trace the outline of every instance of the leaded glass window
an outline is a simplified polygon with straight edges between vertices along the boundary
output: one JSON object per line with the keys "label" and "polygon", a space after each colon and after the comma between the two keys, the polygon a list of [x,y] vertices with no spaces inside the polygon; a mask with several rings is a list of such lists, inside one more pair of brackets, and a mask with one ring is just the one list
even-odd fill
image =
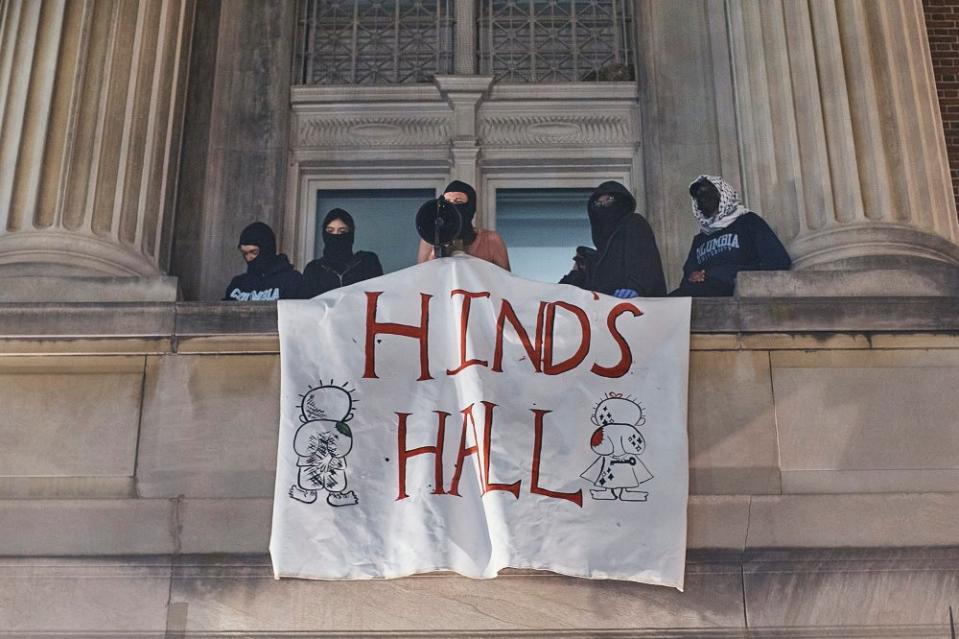
{"label": "leaded glass window", "polygon": [[634,79],[632,0],[476,0],[478,17],[478,53],[480,73],[493,75],[496,80],[515,82],[622,81]]}
{"label": "leaded glass window", "polygon": [[344,84],[375,85],[429,82],[435,74],[443,74],[452,72],[452,43],[453,37],[452,0],[300,0],[298,10],[298,51],[295,84]]}

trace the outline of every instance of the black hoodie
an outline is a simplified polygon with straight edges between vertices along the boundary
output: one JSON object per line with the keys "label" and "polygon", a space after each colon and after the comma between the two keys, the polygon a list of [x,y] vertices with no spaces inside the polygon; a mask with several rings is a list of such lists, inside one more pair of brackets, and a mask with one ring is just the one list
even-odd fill
{"label": "black hoodie", "polygon": [[[343,209],[331,209],[323,221],[322,235],[324,243],[323,256],[310,262],[304,270],[305,290],[306,297],[313,297],[334,289],[377,277],[384,273],[377,255],[371,252],[359,251],[354,253],[352,249],[355,235],[355,224],[351,215]],[[333,235],[326,232],[327,225],[335,219],[343,221],[350,229],[348,233]]]}
{"label": "black hoodie", "polygon": [[[635,212],[636,200],[624,185],[614,181],[607,181],[600,185],[590,196],[588,210],[592,235],[596,250],[581,252],[582,270],[573,270],[562,279],[561,283],[571,284],[581,288],[612,295],[617,289],[631,289],[645,297],[665,296],[666,289],[660,256],[652,229],[644,218]],[[614,199],[612,206],[604,207],[597,202],[601,195],[612,195]]]}
{"label": "black hoodie", "polygon": [[302,275],[293,268],[286,255],[276,253],[276,242],[274,233],[269,226],[261,222],[256,222],[246,227],[241,234],[238,245],[254,245],[259,247],[260,252],[257,258],[247,264],[247,272],[234,277],[225,291],[223,300],[242,301],[274,301],[278,299],[293,299],[302,297]]}

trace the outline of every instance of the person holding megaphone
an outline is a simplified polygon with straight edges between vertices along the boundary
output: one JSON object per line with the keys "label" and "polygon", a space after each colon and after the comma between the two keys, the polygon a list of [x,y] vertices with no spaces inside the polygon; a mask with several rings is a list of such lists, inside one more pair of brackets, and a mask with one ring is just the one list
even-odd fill
{"label": "person holding megaphone", "polygon": [[507,247],[497,232],[473,227],[473,220],[476,210],[476,191],[472,186],[456,179],[448,185],[441,197],[424,203],[417,214],[417,229],[421,237],[417,259],[418,264],[435,258],[438,248],[441,256],[463,253],[488,261],[506,270],[510,270]]}

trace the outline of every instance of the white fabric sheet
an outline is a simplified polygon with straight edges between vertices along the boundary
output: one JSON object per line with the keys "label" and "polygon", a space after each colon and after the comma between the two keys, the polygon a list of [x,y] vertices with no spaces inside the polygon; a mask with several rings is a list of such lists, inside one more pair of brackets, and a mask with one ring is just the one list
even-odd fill
{"label": "white fabric sheet", "polygon": [[690,299],[617,299],[567,286],[527,281],[474,257],[460,256],[433,261],[306,300],[279,302],[282,375],[277,477],[270,549],[276,576],[324,579],[389,578],[446,569],[474,578],[492,578],[504,567],[541,569],[578,577],[639,581],[682,588],[686,552],[687,458],[687,399]]}

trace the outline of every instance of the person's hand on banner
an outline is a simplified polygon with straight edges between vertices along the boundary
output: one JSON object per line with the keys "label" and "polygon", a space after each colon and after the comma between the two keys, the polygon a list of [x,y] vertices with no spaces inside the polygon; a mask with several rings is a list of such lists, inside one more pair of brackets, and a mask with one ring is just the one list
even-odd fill
{"label": "person's hand on banner", "polygon": [[623,299],[637,297],[639,296],[638,292],[632,289],[622,288],[624,289],[618,289],[614,291],[613,295],[618,298]]}

